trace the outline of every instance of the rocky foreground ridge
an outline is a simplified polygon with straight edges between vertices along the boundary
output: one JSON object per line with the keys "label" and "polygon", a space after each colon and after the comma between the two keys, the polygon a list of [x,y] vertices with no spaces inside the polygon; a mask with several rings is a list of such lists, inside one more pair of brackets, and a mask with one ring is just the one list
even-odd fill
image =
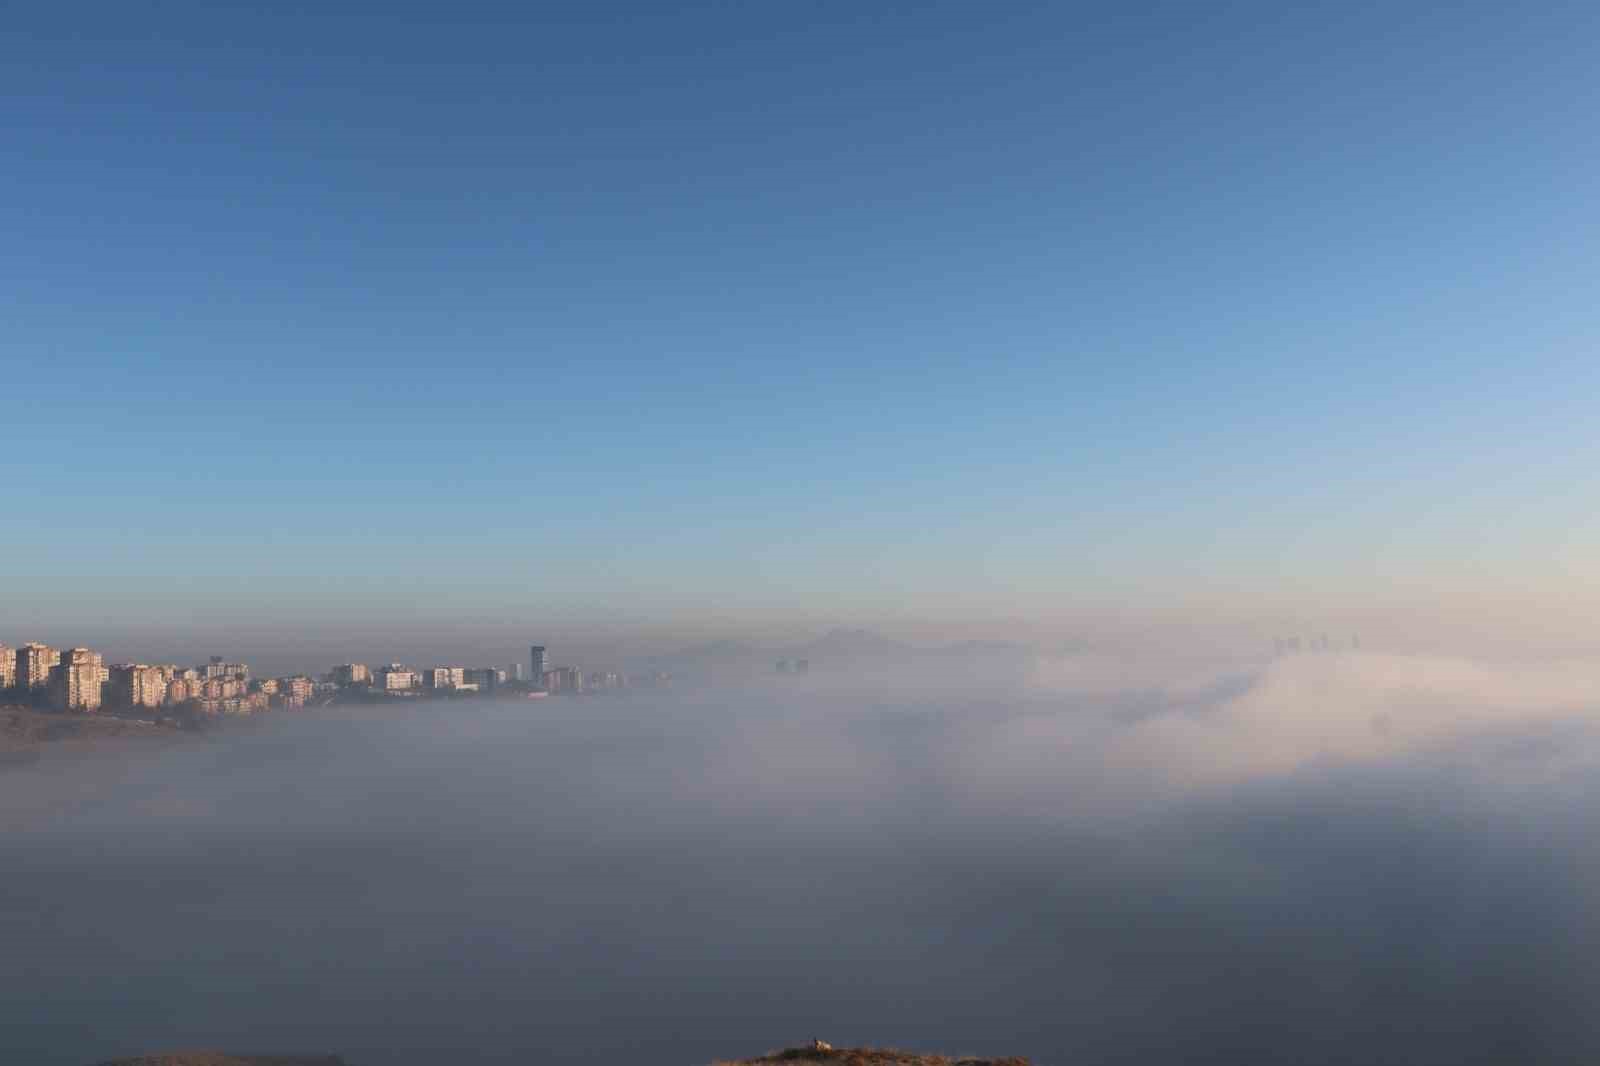
{"label": "rocky foreground ridge", "polygon": [[211,1051],[194,1051],[157,1054],[109,1060],[97,1066],[351,1066],[339,1056],[240,1056]]}
{"label": "rocky foreground ridge", "polygon": [[[812,1046],[786,1049],[754,1058],[719,1062],[714,1066],[759,1066],[763,1064],[791,1063],[800,1066],[806,1063],[827,1063],[833,1066],[1030,1066],[1028,1059],[1015,1057],[995,1059],[930,1055],[875,1048],[835,1048],[819,1042]],[[283,1056],[241,1056],[202,1051],[150,1055],[106,1061],[97,1066],[355,1066],[338,1056],[303,1057]]]}
{"label": "rocky foreground ridge", "polygon": [[868,1048],[835,1048],[818,1040],[810,1046],[786,1049],[755,1058],[718,1063],[714,1066],[759,1066],[763,1064],[794,1063],[828,1063],[834,1066],[1030,1066],[1029,1059],[1018,1057],[994,1058],[954,1057],[914,1053],[890,1049]]}

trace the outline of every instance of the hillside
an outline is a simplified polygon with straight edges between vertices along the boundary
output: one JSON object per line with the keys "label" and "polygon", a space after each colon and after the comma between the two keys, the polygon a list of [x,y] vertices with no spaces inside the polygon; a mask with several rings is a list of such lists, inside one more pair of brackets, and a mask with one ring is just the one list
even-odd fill
{"label": "hillside", "polygon": [[82,746],[146,739],[171,739],[182,734],[175,726],[104,714],[59,713],[18,706],[0,706],[0,765],[28,761],[47,745],[64,744]]}

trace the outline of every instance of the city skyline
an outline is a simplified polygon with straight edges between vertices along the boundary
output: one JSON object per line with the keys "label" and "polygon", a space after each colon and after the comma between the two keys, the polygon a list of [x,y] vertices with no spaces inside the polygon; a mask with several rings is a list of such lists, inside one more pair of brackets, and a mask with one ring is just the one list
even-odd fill
{"label": "city skyline", "polygon": [[375,666],[358,662],[336,664],[324,671],[303,670],[275,677],[254,673],[248,662],[233,662],[213,653],[206,662],[188,668],[175,662],[107,661],[105,654],[88,647],[58,648],[37,640],[13,647],[0,640],[0,706],[35,707],[66,713],[109,713],[139,717],[170,715],[191,718],[242,716],[278,709],[303,709],[313,704],[327,706],[339,697],[368,693],[386,696],[460,695],[525,696],[565,695],[671,683],[671,673],[660,669],[639,675],[609,667],[591,671],[582,665],[547,662],[544,645],[532,645],[531,670],[525,672],[517,661],[506,666],[435,665],[421,668],[394,661]]}

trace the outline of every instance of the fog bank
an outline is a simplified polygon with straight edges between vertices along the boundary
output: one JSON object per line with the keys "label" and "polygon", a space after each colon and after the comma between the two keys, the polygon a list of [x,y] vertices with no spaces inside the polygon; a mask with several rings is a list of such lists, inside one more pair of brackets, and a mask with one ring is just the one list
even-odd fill
{"label": "fog bank", "polygon": [[1469,660],[1330,654],[1252,664],[1064,658],[1001,685],[918,684],[886,673],[514,703],[469,702],[282,715],[155,753],[109,751],[0,772],[0,943],[0,1060],[72,1064],[168,1046],[335,1051],[358,1064],[652,1061],[698,1063],[805,1039],[1031,1055],[1040,1063],[1578,1061],[1600,1052],[1600,1028],[1584,1004],[1594,983],[1597,739],[1593,672],[1580,664],[1508,665]]}

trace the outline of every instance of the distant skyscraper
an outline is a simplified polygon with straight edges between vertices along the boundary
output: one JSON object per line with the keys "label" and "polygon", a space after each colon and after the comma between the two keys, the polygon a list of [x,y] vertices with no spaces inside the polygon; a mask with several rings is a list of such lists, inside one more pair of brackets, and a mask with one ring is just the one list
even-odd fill
{"label": "distant skyscraper", "polygon": [[561,687],[563,691],[574,693],[581,693],[584,689],[584,675],[580,667],[561,667],[558,671],[561,676]]}
{"label": "distant skyscraper", "polygon": [[303,708],[306,702],[315,693],[315,684],[310,677],[302,676],[295,676],[285,679],[281,682],[279,700],[280,705],[289,708]]}
{"label": "distant skyscraper", "polygon": [[532,645],[530,651],[531,671],[530,676],[535,679],[541,679],[547,668],[546,661],[546,647],[538,645]]}
{"label": "distant skyscraper", "polygon": [[358,663],[339,664],[333,668],[332,675],[334,683],[343,686],[370,685],[372,680],[371,672],[367,665]]}
{"label": "distant skyscraper", "polygon": [[408,690],[418,687],[422,680],[421,675],[398,663],[392,663],[375,671],[374,687],[387,691]]}
{"label": "distant skyscraper", "polygon": [[211,656],[208,664],[201,668],[206,679],[239,679],[249,681],[250,674],[248,666],[242,663],[226,663],[222,656]]}
{"label": "distant skyscraper", "polygon": [[518,682],[525,680],[526,676],[526,669],[521,662],[516,662],[511,664],[508,671],[509,679]]}
{"label": "distant skyscraper", "polygon": [[17,665],[17,652],[8,646],[0,643],[0,691],[11,688],[15,684]]}
{"label": "distant skyscraper", "polygon": [[462,667],[437,667],[423,671],[423,687],[439,689],[454,689],[459,688],[466,683],[466,670]]}

